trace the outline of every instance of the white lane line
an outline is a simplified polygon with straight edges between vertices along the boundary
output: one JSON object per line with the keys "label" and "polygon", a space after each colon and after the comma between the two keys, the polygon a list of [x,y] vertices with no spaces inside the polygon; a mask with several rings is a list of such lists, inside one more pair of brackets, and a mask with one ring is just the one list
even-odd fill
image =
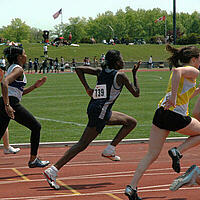
{"label": "white lane line", "polygon": [[[74,122],[65,121],[52,119],[46,118],[36,117],[36,119],[46,121],[57,122],[58,123],[67,124],[79,126],[84,127],[86,126],[86,124],[82,124]],[[105,128],[118,128],[122,126],[109,126],[107,127],[107,125]],[[139,126],[146,127],[151,125],[149,124],[147,125],[143,124],[141,125],[137,125]]]}
{"label": "white lane line", "polygon": [[[64,180],[82,179],[101,178],[110,178],[108,177],[114,178],[119,177],[132,176],[134,172],[135,171],[125,171],[127,172],[121,171],[123,172],[114,172],[108,173],[92,174],[78,176],[74,176],[62,178],[58,178]],[[169,191],[169,185],[171,184],[167,184],[165,185],[156,185],[150,186],[140,187],[138,192],[141,193],[148,192],[152,192]],[[45,196],[25,197],[17,197],[18,200],[23,199],[30,199],[34,200],[38,199],[39,200],[52,199],[62,197],[72,197],[76,195],[77,197],[77,194],[59,194],[55,195]],[[102,195],[106,195],[109,193],[113,194],[122,193],[124,192],[124,189],[120,189],[116,190],[102,191],[100,192],[92,193],[78,194],[78,196],[83,196]],[[153,175],[153,176],[162,174],[163,175],[176,174],[173,172],[169,173],[157,173],[159,170],[160,171],[165,171],[170,169],[172,168],[165,168],[161,169],[150,169],[146,171],[151,173],[150,173],[143,174],[146,176]],[[23,181],[15,180],[17,181],[4,181],[0,182],[0,184],[4,184],[8,183],[9,184],[14,183],[18,183],[26,182],[25,180]],[[200,187],[194,187],[190,188],[179,188],[185,190],[199,189]],[[38,179],[36,180],[31,180],[28,182],[40,182],[45,180],[46,181],[45,179]],[[8,200],[17,199],[15,198],[0,198],[0,200]],[[189,168],[187,167],[182,167],[185,168]],[[156,172],[156,173],[152,173],[153,172],[155,172]]]}
{"label": "white lane line", "polygon": [[60,123],[73,125],[80,126],[84,126],[85,128],[86,124],[82,124],[74,122],[71,122],[58,120],[46,118],[36,117],[36,119],[46,121],[48,121]]}
{"label": "white lane line", "polygon": [[[65,95],[56,95],[40,96],[35,95],[37,96],[27,96],[26,99],[43,99],[56,98],[71,97],[85,97],[89,98],[87,94],[79,94],[81,95],[73,94],[69,94]],[[163,92],[159,91],[153,91],[151,92],[147,91],[143,91],[143,94],[163,94]],[[121,95],[130,95],[130,93],[123,92]]]}
{"label": "white lane line", "polygon": [[[120,194],[124,193],[124,189],[117,189],[119,190],[114,190],[104,191],[93,193],[81,193],[80,195],[74,194],[65,194],[44,196],[40,196],[30,197],[31,196],[25,197],[17,197],[18,200],[26,199],[29,200],[39,200],[52,199],[65,197],[84,196],[90,196],[101,195],[105,195],[109,193],[114,194]],[[141,188],[138,192],[140,193],[149,192],[154,192],[169,191],[169,188],[154,189],[156,186],[156,188],[161,187],[167,187],[170,185],[159,185],[155,186],[148,186],[149,190],[142,189],[142,187]],[[189,187],[185,188],[181,188],[178,190],[195,190],[200,189],[200,187]],[[15,198],[10,197],[12,198],[0,198],[0,200],[16,200],[16,196]],[[143,188],[147,188],[148,187],[143,187]]]}
{"label": "white lane line", "polygon": [[[109,178],[126,177],[132,177],[135,171],[125,171],[127,172],[121,171],[123,172],[115,172],[105,173],[93,174],[89,174],[77,176],[59,177],[60,180],[75,180],[88,179],[105,178]],[[147,172],[155,172],[153,173],[145,173],[144,176],[148,176],[163,175],[173,175],[177,173],[173,172],[164,172],[166,173],[158,172],[159,171],[168,171],[172,168],[164,168],[162,169],[155,169],[147,170]],[[20,183],[25,182],[24,180],[18,181],[20,180],[13,180],[11,181],[0,181],[0,185],[7,184],[15,183],[19,182]],[[46,179],[37,179],[33,180],[29,180],[29,182],[37,182],[46,181]],[[105,166],[105,162],[103,165]],[[189,168],[187,167],[186,167],[184,168]]]}

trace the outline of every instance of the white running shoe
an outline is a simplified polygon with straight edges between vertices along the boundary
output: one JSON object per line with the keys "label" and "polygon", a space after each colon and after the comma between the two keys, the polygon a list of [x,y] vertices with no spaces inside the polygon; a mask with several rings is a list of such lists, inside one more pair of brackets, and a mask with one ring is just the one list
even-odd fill
{"label": "white running shoe", "polygon": [[172,191],[175,191],[182,187],[182,186],[187,185],[191,186],[192,185],[196,184],[196,178],[199,174],[200,176],[200,170],[197,165],[192,165],[184,174],[176,178],[172,183],[170,187],[171,192]]}
{"label": "white running shoe", "polygon": [[50,186],[51,187],[55,189],[56,190],[60,189],[60,187],[57,183],[56,185],[56,181],[57,173],[55,172],[56,171],[51,168],[51,167],[47,169],[46,169],[43,174],[45,177]]}
{"label": "white running shoe", "polygon": [[15,154],[19,152],[20,150],[20,148],[15,148],[11,146],[10,145],[8,149],[5,149],[4,147],[4,154]]}
{"label": "white running shoe", "polygon": [[120,157],[118,155],[117,157],[115,151],[111,151],[111,150],[104,149],[103,153],[102,151],[102,156],[107,158],[113,161],[120,161]]}

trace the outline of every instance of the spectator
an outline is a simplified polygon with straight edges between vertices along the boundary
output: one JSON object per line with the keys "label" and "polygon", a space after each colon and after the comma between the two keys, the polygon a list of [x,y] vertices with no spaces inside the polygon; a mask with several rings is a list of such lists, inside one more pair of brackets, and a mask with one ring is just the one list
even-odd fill
{"label": "spectator", "polygon": [[94,67],[98,67],[98,63],[97,58],[95,55],[93,59]]}
{"label": "spectator", "polygon": [[65,68],[64,65],[64,59],[61,55],[61,67],[60,68],[62,72],[63,72]]}
{"label": "spectator", "polygon": [[104,62],[105,58],[105,54],[103,52],[100,58],[100,63],[102,64]]}
{"label": "spectator", "polygon": [[53,74],[54,67],[54,63],[53,59],[49,59],[49,68]]}
{"label": "spectator", "polygon": [[72,33],[70,31],[69,36],[68,40],[69,38],[69,44],[73,43],[72,42]]}
{"label": "spectator", "polygon": [[32,68],[33,64],[31,59],[30,57],[28,64],[28,74],[30,70],[32,74]]}
{"label": "spectator", "polygon": [[39,65],[38,58],[35,58],[34,60],[34,64],[33,62],[35,73],[37,73]]}
{"label": "spectator", "polygon": [[89,57],[85,57],[84,60],[84,66],[90,66],[90,62]]}
{"label": "spectator", "polygon": [[59,64],[57,56],[54,62],[54,66],[55,74],[56,72],[59,73]]}
{"label": "spectator", "polygon": [[43,48],[44,52],[44,56],[47,57],[48,55],[48,48],[46,44],[45,44]]}
{"label": "spectator", "polygon": [[109,44],[114,45],[114,40],[111,38],[109,42]]}
{"label": "spectator", "polygon": [[153,66],[153,59],[151,55],[148,62],[148,68],[150,68],[150,70]]}
{"label": "spectator", "polygon": [[96,41],[93,36],[91,39],[91,42],[92,44],[96,44]]}
{"label": "spectator", "polygon": [[72,67],[76,67],[76,62],[74,58],[72,60]]}
{"label": "spectator", "polygon": [[42,65],[41,65],[39,73],[41,73],[42,70],[43,72],[44,75],[47,68],[47,64],[48,66],[47,61],[47,59],[45,59],[42,63]]}
{"label": "spectator", "polygon": [[48,74],[51,68],[48,62],[48,58],[47,60],[46,65],[46,71]]}
{"label": "spectator", "polygon": [[72,66],[70,67],[70,71],[73,72],[75,70],[76,66],[76,62],[74,58],[72,60],[72,64],[71,62]]}

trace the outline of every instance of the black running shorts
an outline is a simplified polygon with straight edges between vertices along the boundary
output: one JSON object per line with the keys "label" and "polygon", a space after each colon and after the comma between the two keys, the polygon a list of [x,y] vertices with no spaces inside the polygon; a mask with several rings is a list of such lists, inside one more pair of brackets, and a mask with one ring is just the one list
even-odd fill
{"label": "black running shorts", "polygon": [[106,124],[109,120],[112,114],[113,113],[109,110],[107,110],[105,115],[103,119],[100,119],[99,117],[102,110],[101,106],[100,106],[93,104],[89,104],[87,111],[88,117],[88,121],[89,119],[87,126],[90,127],[96,127],[96,131],[100,134],[104,128]]}
{"label": "black running shorts", "polygon": [[171,131],[176,131],[186,127],[191,121],[191,117],[189,116],[184,116],[175,112],[174,112],[170,110],[165,110],[163,109],[165,108],[161,107],[157,109],[154,115],[153,122],[154,125],[162,129],[168,130]]}

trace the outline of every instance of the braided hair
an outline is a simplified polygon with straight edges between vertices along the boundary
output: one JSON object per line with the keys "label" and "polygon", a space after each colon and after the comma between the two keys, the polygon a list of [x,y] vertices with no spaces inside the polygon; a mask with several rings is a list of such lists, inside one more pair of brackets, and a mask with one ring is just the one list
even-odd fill
{"label": "braided hair", "polygon": [[22,55],[23,53],[23,47],[14,46],[10,46],[6,48],[5,48],[3,52],[5,57],[6,57],[10,65],[15,64],[19,63],[18,62],[18,55]]}

